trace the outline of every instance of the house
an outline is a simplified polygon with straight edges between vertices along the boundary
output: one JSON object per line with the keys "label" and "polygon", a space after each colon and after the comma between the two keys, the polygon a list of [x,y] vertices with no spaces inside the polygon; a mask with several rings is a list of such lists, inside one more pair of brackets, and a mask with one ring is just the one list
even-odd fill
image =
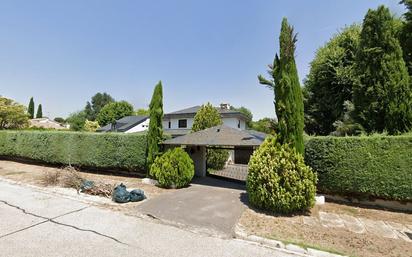
{"label": "house", "polygon": [[[191,131],[195,115],[202,106],[195,106],[170,113],[164,115],[163,124],[164,132],[174,137],[188,134]],[[244,114],[238,111],[231,109],[229,104],[222,104],[216,108],[220,114],[222,119],[223,125],[236,129],[241,130],[246,130],[246,123],[248,119]]]}
{"label": "house", "polygon": [[44,118],[39,118],[31,119],[29,120],[30,126],[31,127],[41,128],[50,129],[55,129],[59,130],[62,129],[66,129],[69,127],[66,127],[59,123],[46,117],[42,117]]}
{"label": "house", "polygon": [[148,129],[150,120],[148,116],[127,116],[118,120],[114,123],[109,124],[98,129],[97,132],[118,132],[131,133],[144,131]]}

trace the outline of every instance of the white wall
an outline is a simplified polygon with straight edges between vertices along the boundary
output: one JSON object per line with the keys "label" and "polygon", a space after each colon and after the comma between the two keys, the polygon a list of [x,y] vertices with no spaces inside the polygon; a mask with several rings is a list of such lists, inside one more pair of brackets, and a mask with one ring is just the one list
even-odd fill
{"label": "white wall", "polygon": [[130,133],[139,132],[143,131],[148,130],[150,120],[149,118],[147,119],[143,122],[137,125],[126,131],[124,132],[126,133]]}
{"label": "white wall", "polygon": [[[178,118],[171,118],[173,119],[163,120],[163,128],[165,129],[169,129],[168,125],[169,121],[171,121],[171,125],[170,129],[190,129],[192,128],[194,119],[192,118],[180,118],[182,119],[186,119],[187,121],[187,128],[179,128],[178,125]],[[242,130],[245,130],[246,128],[246,124],[244,120],[240,120],[240,128],[238,128],[238,124],[239,120],[238,118],[223,118],[222,120],[224,125],[230,127]]]}
{"label": "white wall", "polygon": [[247,129],[246,128],[246,125],[244,120],[240,120],[240,128],[238,127],[239,119],[237,118],[223,118],[222,120],[224,125],[229,127],[238,129],[243,130]]}

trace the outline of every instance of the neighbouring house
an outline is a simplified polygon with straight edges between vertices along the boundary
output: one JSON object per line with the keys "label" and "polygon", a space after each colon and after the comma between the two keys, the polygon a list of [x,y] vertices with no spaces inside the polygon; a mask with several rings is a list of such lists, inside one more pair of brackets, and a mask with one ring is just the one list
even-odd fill
{"label": "neighbouring house", "polygon": [[[188,134],[191,131],[195,115],[202,106],[195,106],[170,113],[164,114],[163,124],[164,132],[174,137]],[[246,123],[248,119],[244,114],[238,111],[231,110],[229,104],[222,104],[216,108],[220,114],[224,125],[235,129],[242,130],[246,130]]]}
{"label": "neighbouring house", "polygon": [[31,119],[29,120],[30,126],[31,127],[41,128],[50,129],[58,129],[56,130],[64,129],[68,129],[68,127],[61,124],[57,122],[46,117],[42,117],[44,118],[39,118]]}
{"label": "neighbouring house", "polygon": [[127,116],[120,119],[115,122],[102,127],[97,130],[97,132],[118,132],[131,133],[144,131],[148,129],[149,125],[149,120],[150,122],[149,116]]}

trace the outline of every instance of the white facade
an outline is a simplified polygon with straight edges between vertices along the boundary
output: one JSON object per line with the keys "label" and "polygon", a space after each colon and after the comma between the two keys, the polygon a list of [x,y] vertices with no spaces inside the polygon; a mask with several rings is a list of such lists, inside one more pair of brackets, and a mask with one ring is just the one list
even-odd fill
{"label": "white facade", "polygon": [[[183,118],[176,118],[164,119],[163,122],[163,128],[167,130],[168,129],[180,130],[179,129],[185,130],[189,130],[192,128],[193,124],[194,118],[185,118],[181,117]],[[245,130],[246,128],[246,121],[238,118],[230,117],[231,118],[227,117],[221,119],[224,125],[241,130]],[[186,120],[186,127],[179,127],[179,120]],[[182,126],[184,122],[180,122]]]}
{"label": "white facade", "polygon": [[149,118],[147,119],[143,122],[133,127],[126,131],[124,132],[127,133],[131,133],[140,132],[148,130],[150,120]]}

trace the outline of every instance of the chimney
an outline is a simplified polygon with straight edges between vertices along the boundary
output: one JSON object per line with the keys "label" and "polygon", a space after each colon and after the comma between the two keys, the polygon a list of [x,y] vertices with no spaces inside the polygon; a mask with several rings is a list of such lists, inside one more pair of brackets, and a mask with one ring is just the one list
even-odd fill
{"label": "chimney", "polygon": [[230,110],[230,104],[228,103],[221,103],[220,106],[221,109]]}

